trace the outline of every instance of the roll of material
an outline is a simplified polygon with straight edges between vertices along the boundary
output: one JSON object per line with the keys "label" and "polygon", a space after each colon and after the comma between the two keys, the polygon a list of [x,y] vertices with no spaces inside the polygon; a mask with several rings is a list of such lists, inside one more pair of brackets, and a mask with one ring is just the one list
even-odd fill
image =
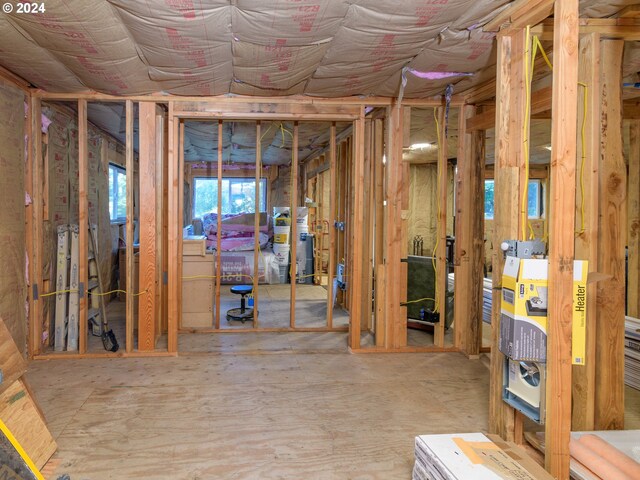
{"label": "roll of material", "polygon": [[583,444],[577,441],[572,439],[569,446],[571,456],[600,478],[603,480],[635,480],[627,475],[617,467],[601,456],[595,451]]}
{"label": "roll of material", "polygon": [[598,436],[591,434],[585,434],[579,438],[579,442],[585,446],[596,452],[603,458],[615,466],[632,479],[640,479],[640,464],[633,459]]}

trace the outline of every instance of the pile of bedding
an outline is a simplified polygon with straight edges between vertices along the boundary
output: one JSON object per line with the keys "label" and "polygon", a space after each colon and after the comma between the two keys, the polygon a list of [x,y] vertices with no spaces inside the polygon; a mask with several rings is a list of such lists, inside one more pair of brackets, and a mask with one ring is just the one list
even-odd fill
{"label": "pile of bedding", "polygon": [[[223,214],[221,221],[221,251],[235,252],[240,251],[250,251],[254,250],[255,244],[255,235],[254,214]],[[202,220],[203,226],[203,233],[207,238],[206,243],[208,249],[216,249],[218,237],[218,225],[216,213],[211,213],[203,216]],[[259,214],[259,225],[258,240],[261,249],[266,247],[270,237],[268,215],[264,212]]]}

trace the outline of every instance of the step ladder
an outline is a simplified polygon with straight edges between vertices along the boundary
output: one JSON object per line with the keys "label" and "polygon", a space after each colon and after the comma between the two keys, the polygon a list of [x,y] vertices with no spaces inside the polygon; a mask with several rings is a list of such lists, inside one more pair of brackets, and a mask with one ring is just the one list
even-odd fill
{"label": "step ladder", "polygon": [[88,247],[89,251],[88,262],[88,270],[89,274],[87,290],[88,294],[88,319],[90,330],[93,336],[101,337],[107,332],[108,328],[104,298],[102,294],[104,291],[101,277],[99,273],[99,268],[95,252],[98,252],[97,243],[97,225],[92,225],[89,230],[89,242]]}
{"label": "step ladder", "polygon": [[312,232],[315,236],[314,257],[314,284],[318,285],[322,285],[322,278],[327,276],[327,283],[329,280],[328,261],[326,265],[323,260],[324,253],[330,253],[329,242],[330,229],[328,220],[314,220],[312,223]]}

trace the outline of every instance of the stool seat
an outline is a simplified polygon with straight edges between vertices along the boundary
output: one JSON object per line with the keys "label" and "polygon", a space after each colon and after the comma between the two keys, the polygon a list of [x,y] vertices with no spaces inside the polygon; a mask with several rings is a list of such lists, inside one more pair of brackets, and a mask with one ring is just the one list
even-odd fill
{"label": "stool seat", "polygon": [[252,293],[253,287],[249,285],[235,285],[237,286],[232,286],[230,289],[231,293],[235,294],[246,295]]}

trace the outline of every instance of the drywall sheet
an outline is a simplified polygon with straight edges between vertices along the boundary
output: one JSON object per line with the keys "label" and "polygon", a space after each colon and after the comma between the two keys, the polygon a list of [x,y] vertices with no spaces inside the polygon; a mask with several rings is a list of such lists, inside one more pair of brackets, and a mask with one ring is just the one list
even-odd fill
{"label": "drywall sheet", "polygon": [[25,273],[25,185],[25,134],[24,130],[25,118],[24,95],[22,91],[0,80],[0,190],[2,197],[0,212],[0,282],[0,314],[18,347],[21,353],[25,351],[27,326],[26,319],[26,309],[27,295]]}

